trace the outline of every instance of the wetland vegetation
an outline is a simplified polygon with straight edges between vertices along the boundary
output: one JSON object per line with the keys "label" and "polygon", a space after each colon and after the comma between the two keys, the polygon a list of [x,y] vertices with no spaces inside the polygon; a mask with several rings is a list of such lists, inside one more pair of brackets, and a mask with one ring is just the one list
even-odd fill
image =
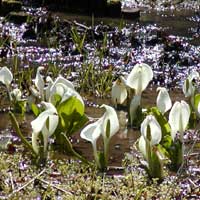
{"label": "wetland vegetation", "polygon": [[0,25],[0,173],[0,199],[148,199],[198,199],[200,195],[200,137],[199,133],[200,99],[200,45],[199,41],[200,33],[200,1],[167,2],[163,1],[127,1],[122,2],[123,7],[140,8],[140,17],[133,20],[89,17],[48,10],[48,6],[44,7],[33,6],[29,1],[17,2],[17,9],[10,8],[9,12],[1,12]]}

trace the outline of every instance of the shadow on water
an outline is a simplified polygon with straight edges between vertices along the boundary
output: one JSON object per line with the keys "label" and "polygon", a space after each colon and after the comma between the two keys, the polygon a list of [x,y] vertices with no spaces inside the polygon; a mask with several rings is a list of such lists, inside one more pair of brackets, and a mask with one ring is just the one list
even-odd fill
{"label": "shadow on water", "polygon": [[131,19],[115,18],[93,18],[93,16],[80,16],[71,14],[71,15],[59,12],[54,13],[56,17],[57,16],[65,20],[74,20],[85,24],[89,26],[96,25],[100,24],[101,23],[112,25],[120,27],[124,24],[127,24],[138,23],[142,25],[156,25],[163,28],[168,34],[190,38],[190,43],[194,45],[200,45],[200,37],[199,33],[195,36],[192,34],[194,34],[193,30],[197,30],[197,32],[199,32],[199,28],[200,30],[199,23],[199,14],[195,11],[190,10],[186,9],[176,10],[169,10],[162,11],[150,10],[146,11],[146,10],[141,11],[140,16],[140,18]]}
{"label": "shadow on water", "polygon": [[[190,38],[191,40],[190,44],[196,45],[200,45],[200,36],[194,37],[193,36],[192,29],[193,31],[196,27],[199,31],[199,15],[197,12],[189,10],[168,10],[164,11],[159,11],[161,12],[155,11],[146,11],[141,13],[140,22],[146,25],[151,24],[156,24],[161,27],[163,27],[168,34],[176,35]],[[198,19],[194,20],[196,19],[193,17],[198,17]]]}

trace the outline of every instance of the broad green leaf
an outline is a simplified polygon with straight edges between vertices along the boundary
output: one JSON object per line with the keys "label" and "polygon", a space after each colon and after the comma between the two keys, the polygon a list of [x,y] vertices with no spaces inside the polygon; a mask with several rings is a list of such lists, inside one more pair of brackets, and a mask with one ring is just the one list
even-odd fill
{"label": "broad green leaf", "polygon": [[87,118],[84,114],[84,107],[80,100],[79,100],[75,97],[70,97],[70,98],[61,103],[60,104],[57,108],[59,117],[60,117],[59,124],[57,128],[58,130],[55,132],[64,132],[68,135],[70,135],[80,128],[86,123],[87,119]]}
{"label": "broad green leaf", "polygon": [[161,144],[163,147],[164,148],[167,150],[171,147],[173,141],[171,135],[167,135],[165,136],[164,136]]}
{"label": "broad green leaf", "polygon": [[58,111],[58,113],[66,113],[64,114],[69,115],[74,112],[75,109],[80,115],[83,115],[84,113],[84,107],[80,100],[79,100],[75,97],[74,96],[70,97],[70,98],[66,100],[61,103],[60,104],[57,109]]}
{"label": "broad green leaf", "polygon": [[81,116],[80,116],[74,124],[73,122],[73,126],[69,131],[69,135],[71,135],[75,132],[82,128],[88,121],[88,119],[86,115],[85,114]]}

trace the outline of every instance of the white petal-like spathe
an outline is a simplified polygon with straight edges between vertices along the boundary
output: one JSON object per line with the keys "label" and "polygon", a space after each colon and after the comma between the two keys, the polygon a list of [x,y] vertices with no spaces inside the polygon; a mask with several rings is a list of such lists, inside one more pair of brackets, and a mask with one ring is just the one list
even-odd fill
{"label": "white petal-like spathe", "polygon": [[118,132],[119,128],[119,122],[117,114],[114,108],[110,106],[104,104],[100,107],[102,107],[106,109],[106,111],[102,117],[101,120],[102,118],[102,127],[101,125],[102,130],[101,133],[104,138],[106,138],[106,129],[108,121],[109,119],[110,121],[110,137],[106,139],[112,138],[111,137]]}
{"label": "white petal-like spathe", "polygon": [[51,93],[53,89],[54,91],[54,87],[59,83],[61,83],[68,87],[72,89],[74,89],[74,87],[73,83],[61,76],[60,76],[57,78],[56,79],[51,88]]}
{"label": "white petal-like spathe", "polygon": [[136,95],[141,95],[142,91],[144,91],[153,77],[153,72],[150,66],[146,64],[142,63],[140,64],[136,64],[133,68],[131,72],[128,76],[126,83],[127,85],[135,90]]}
{"label": "white petal-like spathe", "polygon": [[51,112],[47,112],[45,111],[41,113],[36,119],[31,122],[31,126],[34,133],[37,133],[42,131],[43,127],[44,126],[45,126],[47,119],[49,115],[50,113],[51,115]]}
{"label": "white petal-like spathe", "polygon": [[153,145],[159,144],[159,141],[160,143],[162,137],[162,133],[161,128],[155,117],[152,115],[148,115],[144,120],[141,125],[141,133],[144,137],[145,139],[147,136],[147,129],[148,125],[150,127],[150,131],[151,137],[150,144]]}
{"label": "white petal-like spathe", "polygon": [[177,132],[178,132],[179,128],[180,119],[181,107],[180,102],[178,102],[176,101],[173,106],[169,114],[169,123],[171,127],[171,134],[173,141],[175,137]]}
{"label": "white petal-like spathe", "polygon": [[31,123],[32,128],[34,133],[37,133],[42,131],[45,126],[46,128],[46,122],[49,117],[49,127],[47,128],[49,131],[50,136],[57,126],[58,124],[58,118],[56,109],[51,103],[43,102],[41,102],[45,105],[46,109],[46,110],[39,114],[39,116],[34,120]]}
{"label": "white petal-like spathe", "polygon": [[130,114],[131,126],[134,119],[135,120],[137,116],[137,113],[136,112],[139,106],[140,106],[141,100],[141,96],[139,95],[137,95],[133,97],[131,101],[129,110]]}
{"label": "white petal-like spathe", "polygon": [[182,122],[181,125],[182,127],[180,128],[180,132],[182,132],[186,130],[189,120],[191,111],[190,112],[190,108],[189,106],[185,101],[181,101],[181,108],[182,106],[181,113],[181,118]]}
{"label": "white petal-like spathe", "polygon": [[[59,117],[55,114],[51,114],[50,116],[49,114],[49,123],[48,132],[48,136],[51,136],[55,131],[57,127],[59,121]],[[46,129],[46,126],[45,127]]]}
{"label": "white petal-like spathe", "polygon": [[124,103],[125,99],[126,101],[127,95],[127,90],[125,85],[120,80],[116,80],[113,84],[111,92],[112,102],[113,100],[114,104],[120,104]]}
{"label": "white petal-like spathe", "polygon": [[188,77],[191,81],[192,80],[196,78],[197,79],[199,79],[200,77],[199,73],[196,71],[192,71]]}
{"label": "white petal-like spathe", "polygon": [[[57,127],[59,121],[59,117],[58,117],[56,108],[50,103],[44,102],[41,103],[44,105],[45,105],[46,110],[39,114],[39,115],[36,119],[31,122],[31,125],[33,130],[32,139],[32,143],[34,147],[35,145],[34,149],[36,152],[37,153],[38,149],[37,151],[38,146],[37,141],[38,134],[41,132],[43,136],[44,146],[44,151],[46,151],[48,142],[48,138],[53,134]],[[47,121],[48,119],[48,123],[47,125]]]}
{"label": "white petal-like spathe", "polygon": [[157,101],[156,101],[158,109],[160,110],[162,114],[163,114],[169,110],[171,108],[172,104],[169,94],[166,88],[162,87],[158,87],[157,90],[158,91],[159,91],[157,98]]}
{"label": "white petal-like spathe", "polygon": [[198,72],[196,71],[192,71],[190,75],[188,77],[184,82],[183,86],[182,90],[183,88],[183,92],[186,98],[187,97],[191,97],[194,95],[195,89],[195,85],[194,87],[193,80],[195,79],[199,79],[199,77],[200,77]]}
{"label": "white petal-like spathe", "polygon": [[179,131],[182,135],[186,128],[189,121],[190,115],[190,108],[188,104],[184,101],[179,102],[177,101],[176,101],[173,106],[169,114],[169,123],[171,127],[171,134],[173,141],[175,137],[177,132]]}
{"label": "white petal-like spathe", "polygon": [[55,88],[54,86],[52,91],[51,89],[51,96],[53,94],[57,94],[61,96],[62,97],[63,96],[66,91],[67,93],[68,87],[66,86],[62,83],[57,83],[55,86]]}
{"label": "white petal-like spathe", "polygon": [[146,160],[147,158],[146,146],[146,142],[145,139],[143,135],[141,135],[138,142],[138,147],[140,151],[143,155]]}
{"label": "white petal-like spathe", "polygon": [[81,131],[80,136],[82,138],[92,143],[93,148],[94,152],[95,155],[97,151],[96,145],[96,142],[99,137],[101,133],[101,127],[100,127],[102,122],[100,121],[102,121],[100,118],[99,120],[93,123],[88,125]]}
{"label": "white petal-like spathe", "polygon": [[187,78],[184,82],[183,86],[182,90],[183,88],[183,92],[185,96],[186,97],[190,97],[194,95],[195,89],[194,85],[193,84],[192,80],[188,79]]}
{"label": "white petal-like spathe", "polygon": [[40,71],[44,69],[44,67],[38,67],[37,70],[35,81],[35,85],[38,90],[40,95],[42,98],[43,100],[44,98],[44,85],[45,85],[42,75],[41,76]]}
{"label": "white petal-like spathe", "polygon": [[45,93],[45,100],[48,101],[49,101],[50,95],[50,90],[53,84],[53,81],[51,77],[49,76],[47,76],[46,81],[48,84],[44,89]]}
{"label": "white petal-like spathe", "polygon": [[31,92],[31,95],[37,98],[37,96],[38,98],[40,94],[39,93],[34,87],[30,86],[30,88],[29,88]]}
{"label": "white petal-like spathe", "polygon": [[[70,86],[70,88],[68,85],[61,83],[63,82],[58,82],[57,84],[53,84],[53,85],[50,90],[50,96],[49,101],[52,102],[53,102],[53,99],[55,94],[59,94],[60,95],[62,99],[61,102],[62,102],[73,96],[74,96],[78,99],[80,100],[84,107],[84,102],[82,98],[76,90]],[[60,80],[63,80],[61,77]]]}
{"label": "white petal-like spathe", "polygon": [[60,102],[62,102],[73,96],[77,98],[82,104],[84,106],[85,106],[84,103],[83,99],[82,98],[79,93],[75,90],[70,88],[68,88],[67,92],[65,92],[62,98],[62,101]]}
{"label": "white petal-like spathe", "polygon": [[12,91],[11,92],[11,97],[15,97],[13,98],[16,99],[18,102],[21,98],[22,94],[20,89],[17,88]]}
{"label": "white petal-like spathe", "polygon": [[41,104],[45,106],[45,110],[47,110],[51,112],[53,113],[51,114],[56,113],[57,113],[57,111],[54,105],[48,102],[46,102],[42,101]]}
{"label": "white petal-like spathe", "polygon": [[8,88],[11,83],[13,79],[13,76],[10,70],[6,67],[2,67],[0,70],[0,82],[1,82],[7,86]]}

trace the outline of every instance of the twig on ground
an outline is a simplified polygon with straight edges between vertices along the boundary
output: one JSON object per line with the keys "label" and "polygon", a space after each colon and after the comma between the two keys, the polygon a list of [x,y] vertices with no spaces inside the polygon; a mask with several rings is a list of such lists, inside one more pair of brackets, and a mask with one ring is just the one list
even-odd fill
{"label": "twig on ground", "polygon": [[42,179],[39,179],[41,182],[46,184],[64,193],[69,195],[73,195],[73,193],[65,190],[49,182]]}
{"label": "twig on ground", "polygon": [[14,194],[24,189],[36,179],[43,174],[46,170],[46,168],[44,169],[38,174],[25,184],[21,187],[15,190],[9,195],[8,194],[8,198],[12,197]]}

